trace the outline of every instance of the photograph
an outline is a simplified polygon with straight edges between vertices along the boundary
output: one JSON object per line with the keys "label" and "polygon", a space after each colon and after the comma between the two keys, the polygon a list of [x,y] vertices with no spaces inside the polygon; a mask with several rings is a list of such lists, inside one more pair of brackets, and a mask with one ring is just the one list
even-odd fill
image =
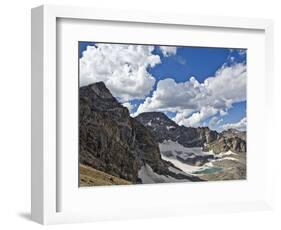
{"label": "photograph", "polygon": [[139,44],[111,43],[99,41],[78,41],[77,56],[79,70],[78,85],[79,109],[78,113],[79,147],[79,179],[78,183],[79,187],[168,183],[221,181],[238,180],[247,180],[247,49],[239,47],[208,47],[153,44]]}

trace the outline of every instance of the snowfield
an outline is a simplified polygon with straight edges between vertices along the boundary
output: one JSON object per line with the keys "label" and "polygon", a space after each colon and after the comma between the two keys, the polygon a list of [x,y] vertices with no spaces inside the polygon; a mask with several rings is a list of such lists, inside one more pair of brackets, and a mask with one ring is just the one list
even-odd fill
{"label": "snowfield", "polygon": [[147,124],[148,126],[152,126],[152,120],[150,120]]}
{"label": "snowfield", "polygon": [[[196,147],[188,148],[183,146],[177,142],[171,141],[172,140],[167,140],[162,143],[159,143],[159,146],[161,154],[162,159],[170,162],[178,168],[187,173],[193,175],[197,175],[201,173],[199,172],[214,172],[217,170],[210,170],[216,168],[213,164],[212,162],[226,160],[239,161],[235,158],[230,156],[234,156],[238,154],[231,152],[233,151],[228,151],[224,153],[216,154],[212,153],[214,151],[204,152],[201,147]],[[190,165],[181,161],[177,160],[177,156],[179,156],[183,159],[187,159],[188,157],[205,156],[207,155],[213,155],[214,159],[206,163],[202,166],[198,166]]]}
{"label": "snowfield", "polygon": [[162,159],[170,162],[175,166],[180,169],[184,172],[188,173],[189,174],[193,174],[193,172],[198,171],[202,169],[202,165],[201,167],[199,166],[194,166],[187,164],[183,163],[177,159],[176,158],[175,156],[170,157],[166,157],[166,156],[161,154]]}
{"label": "snowfield", "polygon": [[214,153],[212,151],[208,152],[204,152],[201,147],[196,147],[188,148],[183,146],[177,142],[171,141],[172,140],[167,140],[162,143],[159,143],[159,147],[161,152],[172,151],[181,151],[187,153],[192,153],[196,155],[210,155]]}
{"label": "snowfield", "polygon": [[[161,152],[161,157],[163,160],[171,162],[177,168],[169,167],[170,171],[177,174],[190,175],[197,175],[195,176],[202,175],[208,173],[214,173],[223,169],[219,168],[213,164],[213,162],[225,160],[229,160],[238,161],[237,159],[231,156],[238,155],[230,151],[218,154],[214,154],[213,151],[204,152],[201,147],[196,147],[188,148],[183,146],[176,142],[170,141],[172,140],[168,140],[158,144]],[[154,172],[152,168],[148,164],[144,164],[146,165],[142,166],[138,173],[138,177],[143,181],[141,182],[147,184],[156,183],[173,182],[186,181],[190,180],[182,180],[176,179],[170,176],[160,175]],[[215,158],[206,163],[202,166],[196,166],[185,163],[177,159],[177,156],[180,156],[183,160],[189,157],[204,156],[213,155]]]}
{"label": "snowfield", "polygon": [[[142,166],[138,173],[138,177],[143,181],[141,182],[145,184],[156,183],[173,182],[186,181],[190,181],[188,180],[181,180],[173,178],[169,176],[160,175],[154,172],[152,168],[147,164],[143,165],[145,166]],[[171,167],[168,169],[172,172],[177,173],[184,174],[184,173],[172,167]]]}

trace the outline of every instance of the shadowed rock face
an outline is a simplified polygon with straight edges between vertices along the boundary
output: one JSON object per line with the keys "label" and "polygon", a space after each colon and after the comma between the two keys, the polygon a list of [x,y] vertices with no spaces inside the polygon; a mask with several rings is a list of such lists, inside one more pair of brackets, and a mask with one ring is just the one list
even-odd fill
{"label": "shadowed rock face", "polygon": [[245,132],[240,132],[236,130],[230,130],[219,133],[206,127],[193,128],[191,127],[180,126],[170,119],[164,114],[160,112],[147,112],[138,115],[136,119],[149,129],[152,133],[155,139],[160,143],[166,140],[170,140],[178,143],[186,147],[202,147],[206,151],[212,150],[216,153],[225,152],[229,150],[236,152],[246,152],[246,136]]}
{"label": "shadowed rock face", "polygon": [[[80,118],[79,139],[80,155],[79,153],[80,163],[88,165],[116,176],[122,175],[122,178],[136,182],[137,178],[138,163],[135,158],[134,154],[131,155],[130,148],[134,143],[135,134],[132,129],[132,122],[128,118],[129,114],[127,109],[120,106],[116,99],[111,94],[102,82],[80,88]],[[130,136],[132,138],[126,138],[126,136]],[[125,157],[127,160],[123,161]]]}
{"label": "shadowed rock face", "polygon": [[145,113],[142,113],[135,118],[148,128],[149,128],[159,143],[161,143],[166,140],[171,140],[180,144],[186,147],[202,147],[205,143],[209,143],[219,138],[219,134],[215,131],[211,130],[206,127],[200,128],[196,128],[181,126],[178,125],[164,114],[160,112],[149,112]]}
{"label": "shadowed rock face", "polygon": [[134,183],[142,183],[138,177],[138,172],[144,164],[148,164],[157,174],[173,176],[174,178],[187,179],[193,181],[200,180],[196,177],[192,176],[185,176],[170,172],[168,168],[172,164],[161,159],[158,143],[154,138],[150,131],[137,120],[130,117],[128,109],[122,106],[112,95],[103,82],[99,82],[91,85],[80,88],[80,109],[79,120],[80,124],[79,131],[79,159],[81,164],[88,165],[92,167],[115,176],[125,179]]}

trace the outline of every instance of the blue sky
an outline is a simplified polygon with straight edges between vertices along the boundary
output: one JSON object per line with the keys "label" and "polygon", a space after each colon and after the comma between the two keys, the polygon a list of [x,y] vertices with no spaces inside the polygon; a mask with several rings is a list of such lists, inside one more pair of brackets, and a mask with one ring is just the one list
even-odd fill
{"label": "blue sky", "polygon": [[[241,126],[240,122],[246,118],[246,50],[242,49],[226,48],[186,47],[150,46],[149,51],[145,45],[137,48],[124,46],[120,48],[118,44],[100,44],[99,50],[96,42],[79,42],[80,75],[80,80],[87,79],[82,85],[101,80],[103,80],[118,100],[129,108],[132,115],[142,112],[159,111],[166,113],[169,117],[181,125],[192,126],[208,126],[213,129],[220,131],[226,128],[234,128],[245,130],[245,124]],[[126,80],[126,76],[136,88],[130,91],[130,84],[126,85],[122,87],[122,83]],[[178,89],[169,97],[169,89]],[[115,78],[110,79],[109,73],[116,73]],[[134,78],[139,79],[139,83],[134,81]],[[120,75],[120,83],[118,79],[118,72]],[[173,102],[173,96],[176,100]]]}

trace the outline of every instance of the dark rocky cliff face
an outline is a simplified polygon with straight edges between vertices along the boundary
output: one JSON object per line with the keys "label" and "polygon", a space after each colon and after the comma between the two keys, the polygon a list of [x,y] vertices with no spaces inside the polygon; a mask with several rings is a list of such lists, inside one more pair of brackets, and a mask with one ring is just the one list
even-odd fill
{"label": "dark rocky cliff face", "polygon": [[207,127],[202,127],[196,128],[181,126],[178,125],[164,114],[160,112],[147,112],[138,115],[136,119],[149,129],[152,133],[155,139],[160,143],[166,140],[177,142],[185,147],[203,147],[203,149],[207,151],[212,150],[216,153],[225,152],[229,150],[236,152],[246,152],[246,142],[245,133],[234,130],[225,131],[221,133],[211,130]]}
{"label": "dark rocky cliff face", "polygon": [[206,127],[200,128],[196,128],[181,126],[178,125],[164,114],[160,112],[149,112],[145,113],[142,113],[135,118],[148,128],[149,128],[159,143],[160,143],[166,140],[171,140],[180,144],[186,147],[203,147],[204,144],[212,142],[219,138],[219,134],[215,131],[211,130]]}
{"label": "dark rocky cliff face", "polygon": [[[88,165],[116,176],[122,175],[123,178],[127,180],[136,182],[137,178],[138,163],[136,160],[136,156],[130,151],[130,147],[134,145],[136,135],[132,129],[132,122],[128,117],[128,110],[120,105],[107,89],[103,83],[97,83],[92,85],[80,88],[80,118],[79,141],[80,151],[79,155],[80,159],[80,163]],[[123,161],[125,157],[127,161]],[[127,138],[128,135],[132,138]]]}
{"label": "dark rocky cliff face", "polygon": [[169,168],[172,164],[161,159],[161,157],[157,141],[148,129],[137,120],[130,117],[128,109],[122,106],[111,94],[102,81],[94,84],[80,88],[80,110],[79,147],[79,159],[81,164],[87,165],[115,176],[125,179],[134,183],[142,183],[138,177],[138,172],[144,164],[149,164],[153,171],[161,175],[168,175],[178,179],[199,180],[198,178],[191,176],[184,176],[180,174],[176,174],[169,171]]}

